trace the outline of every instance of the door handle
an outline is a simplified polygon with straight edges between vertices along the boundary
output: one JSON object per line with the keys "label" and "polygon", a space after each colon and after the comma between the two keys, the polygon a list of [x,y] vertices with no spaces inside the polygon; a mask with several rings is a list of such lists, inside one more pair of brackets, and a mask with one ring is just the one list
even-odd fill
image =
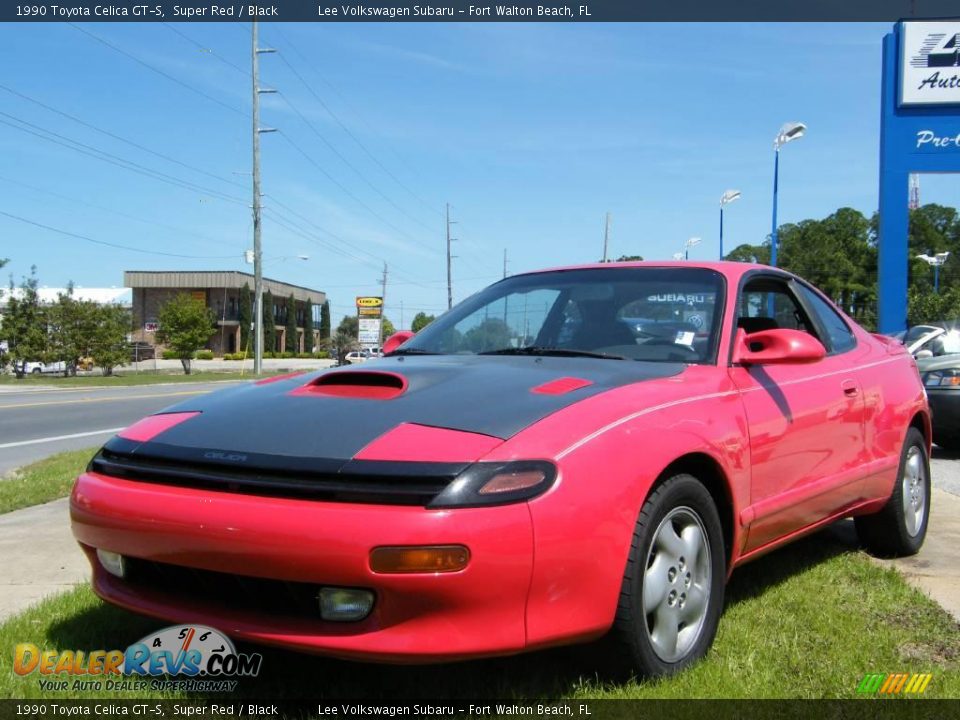
{"label": "door handle", "polygon": [[855,380],[844,380],[841,384],[841,388],[846,396],[851,397],[858,395],[859,391],[859,388]]}

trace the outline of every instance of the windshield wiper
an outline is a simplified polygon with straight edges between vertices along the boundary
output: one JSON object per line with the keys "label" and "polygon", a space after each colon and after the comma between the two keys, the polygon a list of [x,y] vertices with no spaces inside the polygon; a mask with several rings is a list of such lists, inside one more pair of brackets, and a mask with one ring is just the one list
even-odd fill
{"label": "windshield wiper", "polygon": [[623,360],[627,360],[626,356],[611,354],[601,353],[582,350],[543,346],[528,346],[516,348],[502,348],[496,350],[481,352],[477,355],[526,355],[572,357],[584,357],[604,359]]}

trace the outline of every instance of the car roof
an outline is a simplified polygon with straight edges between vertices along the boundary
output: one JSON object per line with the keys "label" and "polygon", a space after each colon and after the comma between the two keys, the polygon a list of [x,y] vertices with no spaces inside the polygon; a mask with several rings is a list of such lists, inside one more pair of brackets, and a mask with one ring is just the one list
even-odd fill
{"label": "car roof", "polygon": [[797,277],[787,271],[767,265],[752,263],[729,261],[665,261],[639,261],[596,263],[577,265],[553,267],[519,273],[510,277],[543,273],[590,269],[601,269],[613,271],[632,268],[666,268],[687,269],[696,268],[710,270],[721,273],[733,282],[737,282],[744,275],[750,272],[757,271],[779,274],[788,277]]}

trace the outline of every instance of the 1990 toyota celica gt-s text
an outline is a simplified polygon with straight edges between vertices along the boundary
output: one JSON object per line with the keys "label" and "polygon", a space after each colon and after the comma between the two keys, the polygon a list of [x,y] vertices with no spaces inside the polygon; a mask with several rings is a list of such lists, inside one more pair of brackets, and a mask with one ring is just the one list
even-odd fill
{"label": "1990 toyota celica gt-s text", "polygon": [[171,621],[209,624],[240,638],[341,657],[393,662],[423,662],[513,653],[614,634],[632,670],[653,676],[682,669],[708,652],[722,612],[725,582],[733,568],[838,518],[853,516],[863,544],[878,554],[915,554],[925,538],[930,504],[930,416],[914,361],[900,343],[866,333],[802,279],[768,267],[733,263],[619,263],[521,274],[503,280],[464,301],[415,336],[391,338],[386,356],[357,367],[273,378],[191,400],[140,421],[109,441],[78,480],[70,500],[74,533],[91,560],[95,592],[116,605]]}

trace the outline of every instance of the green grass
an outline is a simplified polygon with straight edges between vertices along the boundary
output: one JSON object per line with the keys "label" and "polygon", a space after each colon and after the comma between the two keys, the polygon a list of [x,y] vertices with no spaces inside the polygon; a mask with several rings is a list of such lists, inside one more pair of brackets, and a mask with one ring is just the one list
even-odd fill
{"label": "green grass", "polygon": [[68,495],[77,476],[85,467],[95,452],[96,447],[82,450],[62,452],[14,471],[11,475],[0,479],[0,514],[21,508],[44,503]]}
{"label": "green grass", "polygon": [[[603,645],[581,646],[498,659],[423,668],[361,665],[248,645],[242,649],[265,655],[260,677],[242,681],[232,699],[360,698],[368,700],[471,698],[535,699],[666,698],[855,698],[858,681],[868,672],[930,672],[934,675],[925,697],[960,699],[960,628],[940,607],[906,584],[897,572],[879,567],[857,551],[845,528],[824,532],[761,559],[735,573],[728,587],[726,609],[715,644],[705,661],[678,676],[654,682],[623,681],[608,667]],[[44,649],[121,649],[167,623],[141,617],[101,603],[86,586],[44,602],[0,625],[0,697],[60,699],[111,696],[107,693],[43,695],[36,675],[17,677],[11,670],[14,644],[29,641]]]}
{"label": "green grass", "polygon": [[195,372],[187,376],[180,371],[144,371],[140,373],[128,372],[123,374],[105,377],[100,375],[65,377],[53,375],[29,376],[19,379],[9,373],[0,375],[0,385],[26,388],[42,386],[47,387],[112,387],[146,385],[164,383],[201,382],[237,380],[251,380],[274,375],[287,371],[265,372],[258,376],[249,371],[241,373],[240,369],[232,370]]}

